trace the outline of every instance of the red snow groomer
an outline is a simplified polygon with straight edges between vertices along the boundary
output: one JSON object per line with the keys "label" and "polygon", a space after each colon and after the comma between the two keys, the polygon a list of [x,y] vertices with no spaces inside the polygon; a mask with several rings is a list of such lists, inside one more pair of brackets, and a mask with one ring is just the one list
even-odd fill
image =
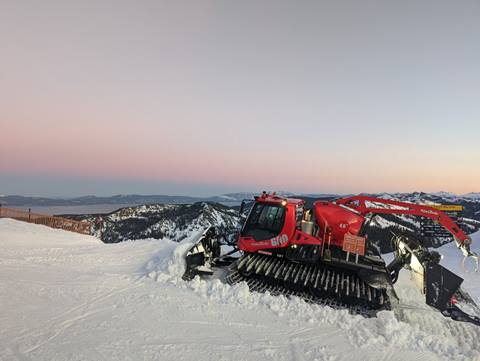
{"label": "red snow groomer", "polygon": [[[378,310],[391,309],[398,301],[393,286],[402,267],[409,268],[428,305],[438,309],[445,315],[456,319],[480,324],[480,318],[464,313],[451,299],[462,299],[472,304],[471,298],[459,288],[463,279],[440,265],[440,255],[434,251],[430,251],[416,238],[403,234],[393,236],[392,240],[395,250],[395,257],[389,265],[378,255],[369,251],[368,239],[365,235],[368,224],[375,215],[384,214],[407,215],[426,217],[441,225],[451,233],[457,245],[466,257],[474,257],[478,266],[478,256],[470,250],[471,239],[442,211],[428,206],[364,196],[357,196],[339,199],[335,201],[316,201],[311,209],[306,209],[304,200],[287,198],[265,193],[256,198],[240,233],[237,244],[234,250],[222,255],[218,236],[213,228],[209,228],[187,254],[187,269],[183,278],[188,280],[199,274],[213,274],[212,267],[229,265],[226,279],[229,284],[246,281],[251,291],[298,296],[308,301],[327,305],[338,308],[347,308],[353,312],[368,315],[375,314]],[[239,251],[242,255],[238,258],[232,258],[232,254]]]}

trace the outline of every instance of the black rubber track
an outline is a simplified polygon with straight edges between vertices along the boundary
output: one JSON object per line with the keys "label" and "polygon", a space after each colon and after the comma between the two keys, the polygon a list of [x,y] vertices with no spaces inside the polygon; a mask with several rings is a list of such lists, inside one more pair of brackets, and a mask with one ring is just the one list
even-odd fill
{"label": "black rubber track", "polygon": [[309,302],[330,306],[334,308],[342,308],[350,310],[350,312],[367,316],[373,316],[377,311],[391,309],[389,298],[385,289],[377,289],[368,285],[352,270],[335,268],[324,264],[301,264],[282,258],[259,254],[246,254],[231,265],[226,279],[228,283],[232,284],[243,281],[247,283],[251,291],[258,292],[269,292],[275,295],[298,296]]}

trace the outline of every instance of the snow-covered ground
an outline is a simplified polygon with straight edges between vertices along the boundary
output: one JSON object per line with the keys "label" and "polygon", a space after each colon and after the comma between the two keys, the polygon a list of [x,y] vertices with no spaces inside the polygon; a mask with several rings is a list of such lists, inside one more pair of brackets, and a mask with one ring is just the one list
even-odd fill
{"label": "snow-covered ground", "polygon": [[[183,255],[191,243],[187,240],[179,244],[166,240],[147,240],[114,244],[104,244],[94,238],[0,218],[0,360],[317,360],[480,360],[480,327],[448,320],[425,305],[410,282],[408,272],[403,272],[397,288],[403,306],[395,312],[380,312],[377,318],[368,319],[321,306],[307,304],[300,300],[250,293],[244,284],[228,286],[217,280],[195,280],[189,283],[180,280],[184,269]],[[459,251],[448,245],[440,249],[449,267],[466,278],[465,287],[480,300],[480,274],[467,274],[461,269]],[[480,245],[480,233],[475,237]]]}

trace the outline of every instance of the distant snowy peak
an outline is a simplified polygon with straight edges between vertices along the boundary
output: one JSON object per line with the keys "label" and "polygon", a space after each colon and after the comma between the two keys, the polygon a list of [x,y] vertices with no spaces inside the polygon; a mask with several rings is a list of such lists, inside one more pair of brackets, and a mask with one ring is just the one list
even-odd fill
{"label": "distant snowy peak", "polygon": [[199,202],[192,204],[155,204],[123,208],[106,215],[93,215],[79,216],[80,219],[87,219],[93,223],[97,235],[106,243],[114,243],[126,240],[152,238],[159,239],[166,238],[176,241],[180,241],[211,226],[215,226],[221,234],[233,234],[239,228],[240,218],[236,210],[218,203]]}
{"label": "distant snowy peak", "polygon": [[461,197],[466,198],[480,201],[480,192],[471,192],[466,194],[465,194]]}
{"label": "distant snowy peak", "polygon": [[386,199],[391,199],[403,201],[416,203],[431,204],[449,204],[456,203],[461,204],[465,202],[480,202],[480,193],[470,193],[463,195],[457,195],[452,193],[446,192],[440,191],[442,192],[433,192],[429,193],[423,192],[399,193],[387,193],[367,194],[369,195],[378,197]]}
{"label": "distant snowy peak", "polygon": [[439,192],[435,192],[427,193],[428,194],[439,197],[444,198],[458,198],[459,196],[455,194],[450,192],[440,191]]}
{"label": "distant snowy peak", "polygon": [[219,198],[229,201],[235,201],[238,200],[234,197],[227,195],[220,195]]}

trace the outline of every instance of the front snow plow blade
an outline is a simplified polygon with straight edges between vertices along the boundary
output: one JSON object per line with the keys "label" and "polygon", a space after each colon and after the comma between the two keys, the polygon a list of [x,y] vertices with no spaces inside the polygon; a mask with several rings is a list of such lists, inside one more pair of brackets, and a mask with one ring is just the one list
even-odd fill
{"label": "front snow plow blade", "polygon": [[463,279],[439,264],[431,263],[426,266],[425,273],[425,289],[426,303],[429,305],[442,311],[446,309],[455,293],[460,289]]}
{"label": "front snow plow blade", "polygon": [[402,240],[400,243],[400,247],[408,256],[406,264],[409,266],[413,280],[420,292],[425,295],[425,302],[429,305],[441,311],[445,310],[448,306],[453,296],[459,289],[463,279],[439,264],[440,256],[435,252],[431,252],[415,243],[416,248],[412,247],[413,243],[407,244]]}
{"label": "front snow plow blade", "polygon": [[436,264],[430,264],[426,267],[425,280],[425,289],[426,303],[431,306],[441,311],[445,317],[449,317],[456,321],[467,322],[480,326],[480,318],[463,310],[461,306],[466,306],[470,311],[475,310],[478,316],[480,311],[477,305],[469,295],[462,291],[460,287],[464,279],[440,265]]}
{"label": "front snow plow blade", "polygon": [[182,278],[187,281],[192,280],[197,275],[212,275],[213,271],[212,269],[215,260],[220,256],[221,249],[217,234],[214,227],[208,227],[203,233],[198,240],[186,254],[186,270]]}

